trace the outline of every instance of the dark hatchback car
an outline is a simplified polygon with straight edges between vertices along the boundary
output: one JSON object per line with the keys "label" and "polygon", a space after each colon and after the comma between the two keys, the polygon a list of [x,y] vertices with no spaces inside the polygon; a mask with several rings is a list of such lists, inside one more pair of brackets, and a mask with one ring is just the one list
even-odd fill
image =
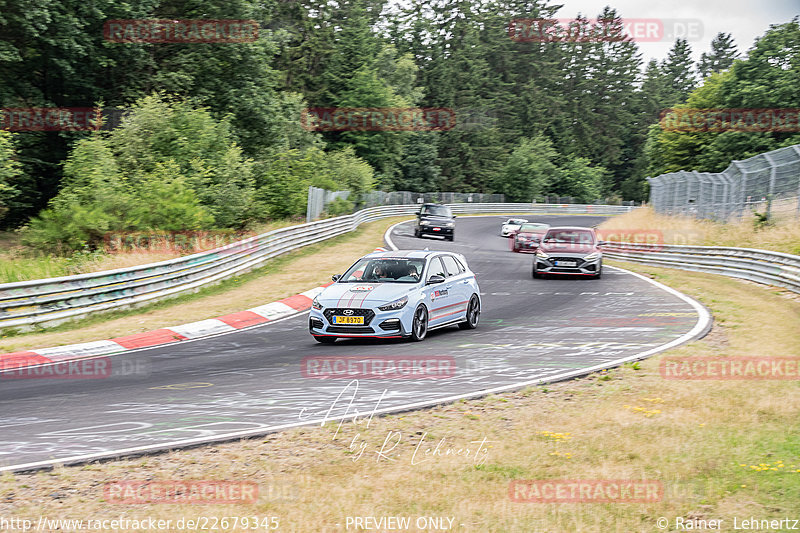
{"label": "dark hatchback car", "polygon": [[439,204],[423,204],[420,210],[417,214],[417,221],[414,230],[415,237],[421,237],[424,235],[438,235],[442,236],[447,240],[453,241],[454,237],[455,217],[449,207]]}

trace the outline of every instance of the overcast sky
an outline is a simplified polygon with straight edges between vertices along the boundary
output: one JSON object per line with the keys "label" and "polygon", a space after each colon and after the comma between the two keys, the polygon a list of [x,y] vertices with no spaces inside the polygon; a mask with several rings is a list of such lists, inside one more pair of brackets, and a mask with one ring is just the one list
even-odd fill
{"label": "overcast sky", "polygon": [[[718,32],[731,33],[740,53],[744,52],[752,46],[755,38],[763,35],[770,25],[788,22],[795,16],[800,15],[800,0],[557,0],[552,3],[565,5],[555,16],[559,18],[574,18],[579,12],[590,18],[598,16],[605,5],[611,5],[623,19],[695,19],[692,25],[679,23],[674,27],[679,31],[685,27],[689,32],[702,25],[702,30],[697,39],[689,39],[695,60],[699,60],[700,54],[709,50],[711,41]],[[667,42],[638,42],[645,63],[652,58],[660,60],[665,58],[674,41],[674,37]]]}

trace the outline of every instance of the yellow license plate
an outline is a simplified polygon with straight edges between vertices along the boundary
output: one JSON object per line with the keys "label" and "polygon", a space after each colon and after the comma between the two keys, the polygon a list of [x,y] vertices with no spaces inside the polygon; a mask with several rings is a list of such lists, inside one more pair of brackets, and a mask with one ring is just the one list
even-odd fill
{"label": "yellow license plate", "polygon": [[337,316],[339,315],[333,317],[333,324],[364,324],[364,317],[360,316]]}

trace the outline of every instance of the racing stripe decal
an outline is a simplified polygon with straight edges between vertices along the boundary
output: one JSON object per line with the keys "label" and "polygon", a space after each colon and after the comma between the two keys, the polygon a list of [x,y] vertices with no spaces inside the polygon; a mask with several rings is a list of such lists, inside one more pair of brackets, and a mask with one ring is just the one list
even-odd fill
{"label": "racing stripe decal", "polygon": [[[432,309],[430,319],[436,319],[457,314],[462,312],[466,310],[467,301],[463,301]],[[436,314],[434,313],[437,311],[441,311],[443,310],[450,310]],[[450,309],[459,306],[454,310]]]}

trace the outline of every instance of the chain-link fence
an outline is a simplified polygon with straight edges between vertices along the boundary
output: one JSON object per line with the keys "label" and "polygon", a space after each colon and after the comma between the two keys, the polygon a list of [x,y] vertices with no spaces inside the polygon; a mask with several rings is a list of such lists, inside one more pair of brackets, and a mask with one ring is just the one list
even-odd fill
{"label": "chain-link fence", "polygon": [[[306,221],[311,222],[318,219],[330,204],[337,200],[346,201],[350,195],[350,190],[338,191],[331,191],[311,186],[308,191],[308,197]],[[342,212],[331,213],[334,215],[349,214],[353,211],[352,204],[348,204],[343,211],[347,211],[346,213]]]}
{"label": "chain-link fence", "polygon": [[757,213],[768,219],[800,217],[800,145],[794,145],[762,154],[740,161],[733,161],[725,171],[718,173],[683,171],[664,174],[648,179],[650,186],[650,203],[657,212],[668,214],[680,214],[723,221],[735,221]]}

